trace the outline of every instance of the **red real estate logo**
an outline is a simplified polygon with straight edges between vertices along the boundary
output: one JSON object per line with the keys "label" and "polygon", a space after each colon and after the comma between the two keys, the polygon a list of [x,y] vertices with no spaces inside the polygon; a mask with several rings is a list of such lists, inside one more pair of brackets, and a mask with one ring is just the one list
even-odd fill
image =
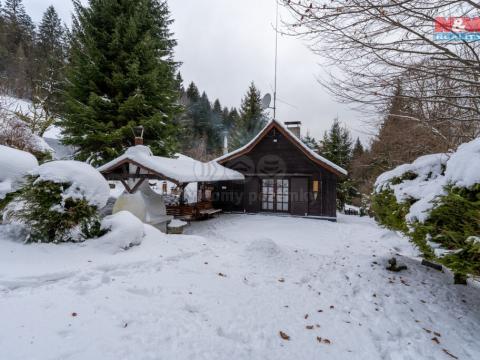
{"label": "red real estate logo", "polygon": [[437,17],[435,20],[435,28],[434,39],[440,41],[476,41],[480,40],[480,17]]}

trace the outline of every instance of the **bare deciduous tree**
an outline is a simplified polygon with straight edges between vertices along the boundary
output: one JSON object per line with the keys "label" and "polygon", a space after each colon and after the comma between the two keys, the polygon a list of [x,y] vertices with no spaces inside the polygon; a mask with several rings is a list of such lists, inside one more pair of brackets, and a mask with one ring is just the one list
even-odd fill
{"label": "bare deciduous tree", "polygon": [[434,40],[434,27],[447,30],[445,23],[438,18],[448,16],[470,17],[478,16],[480,2],[471,0],[324,0],[281,0],[293,15],[293,20],[285,22],[287,33],[307,39],[312,50],[324,58],[330,67],[328,76],[320,81],[343,102],[360,104],[362,110],[386,111],[391,97],[398,96],[397,89],[401,86],[401,96],[413,102],[411,112],[397,115],[420,123],[447,144],[453,146],[480,135],[480,42],[458,39],[447,41]]}

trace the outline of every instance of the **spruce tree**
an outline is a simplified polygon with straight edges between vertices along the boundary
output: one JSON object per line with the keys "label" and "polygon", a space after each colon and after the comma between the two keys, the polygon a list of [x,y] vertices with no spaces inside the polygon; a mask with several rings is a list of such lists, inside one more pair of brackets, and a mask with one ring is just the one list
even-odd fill
{"label": "spruce tree", "polygon": [[60,112],[61,104],[61,91],[63,83],[66,58],[66,31],[54,7],[50,5],[44,13],[38,32],[38,39],[36,47],[37,67],[37,80],[34,93],[34,101],[38,101],[44,110],[49,114],[55,114]]}
{"label": "spruce tree", "polygon": [[89,7],[82,6],[79,1],[75,1],[75,14],[70,55],[70,65],[67,72],[66,105],[66,115],[62,123],[64,130],[64,143],[78,147],[77,157],[84,160],[88,159],[95,164],[102,163],[116,156],[126,147],[133,145],[133,127],[140,125],[144,127],[145,142],[156,155],[169,155],[175,150],[177,133],[174,118],[179,109],[177,104],[178,94],[176,78],[177,66],[173,59],[173,49],[176,44],[169,29],[172,22],[166,1],[150,0],[89,0]]}
{"label": "spruce tree", "polygon": [[245,96],[242,101],[240,111],[240,118],[235,125],[231,136],[232,144],[232,148],[238,148],[244,145],[260,132],[260,131],[265,125],[267,121],[267,117],[261,103],[262,99],[260,91],[256,87],[254,83],[252,82]]}
{"label": "spruce tree", "polygon": [[213,108],[214,109],[212,109],[214,113],[219,114],[221,115],[223,110],[222,109],[221,103],[220,103],[219,99],[217,99],[214,101]]}
{"label": "spruce tree", "polygon": [[364,149],[362,144],[359,138],[357,136],[357,139],[353,148],[352,153],[352,159],[357,159],[361,157],[364,153]]}
{"label": "spruce tree", "polygon": [[176,76],[176,83],[177,89],[179,93],[179,98],[181,98],[185,92],[185,90],[183,84],[183,79],[180,72],[178,72]]}
{"label": "spruce tree", "polygon": [[325,133],[322,141],[321,142],[321,154],[331,161],[344,168],[348,168],[351,158],[352,143],[348,129],[342,127],[338,119],[336,117],[329,131]]}
{"label": "spruce tree", "polygon": [[191,82],[189,86],[186,91],[186,93],[188,100],[192,103],[194,103],[200,100],[200,93],[197,87],[194,82]]}
{"label": "spruce tree", "polygon": [[6,46],[5,19],[3,11],[3,6],[0,0],[0,75],[4,75],[6,68],[6,64],[8,52],[7,51]]}
{"label": "spruce tree", "polygon": [[2,49],[3,55],[2,61],[4,68],[5,76],[7,80],[6,85],[17,97],[27,97],[31,95],[33,72],[33,58],[32,54],[33,48],[33,41],[35,34],[35,27],[31,19],[26,12],[22,0],[6,0],[3,9],[3,24],[2,35],[4,44]]}
{"label": "spruce tree", "polygon": [[225,131],[228,131],[230,129],[227,126],[228,121],[228,117],[230,112],[228,108],[229,107],[224,107],[222,111],[222,119],[223,127]]}
{"label": "spruce tree", "polygon": [[[332,126],[328,132],[325,132],[323,140],[321,142],[321,155],[345,169],[349,169],[352,156],[352,143],[350,133],[347,128],[342,127],[338,119],[334,119]],[[353,197],[357,196],[358,193],[350,177],[340,178],[339,177],[337,191],[337,206],[340,210],[344,209],[345,205],[351,201]]]}
{"label": "spruce tree", "polygon": [[316,139],[314,137],[310,136],[310,134],[311,133],[307,132],[306,136],[302,138],[303,143],[309,147],[312,150],[316,152],[318,151],[318,143]]}
{"label": "spruce tree", "polygon": [[235,128],[237,124],[240,120],[240,116],[236,108],[232,108],[228,113],[224,120],[224,126],[229,132],[234,128]]}

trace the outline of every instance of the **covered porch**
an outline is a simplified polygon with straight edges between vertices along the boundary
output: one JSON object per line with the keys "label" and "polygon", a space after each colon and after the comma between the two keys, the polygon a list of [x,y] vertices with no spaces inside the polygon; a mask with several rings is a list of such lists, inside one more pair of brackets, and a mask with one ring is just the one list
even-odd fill
{"label": "covered porch", "polygon": [[[222,166],[215,162],[204,163],[179,154],[176,158],[170,158],[154,156],[148,147],[142,145],[138,145],[127,149],[125,153],[119,157],[102,166],[98,169],[107,180],[120,182],[125,189],[124,194],[133,195],[139,193],[151,192],[162,199],[145,205],[147,214],[153,211],[158,214],[163,211],[165,216],[177,218],[183,220],[198,220],[207,218],[219,213],[221,209],[214,209],[212,202],[213,184],[220,181],[241,181],[245,179],[244,175],[236,171]],[[192,184],[197,184],[196,199],[193,203],[186,200],[186,189]],[[157,188],[160,182],[161,189]]]}

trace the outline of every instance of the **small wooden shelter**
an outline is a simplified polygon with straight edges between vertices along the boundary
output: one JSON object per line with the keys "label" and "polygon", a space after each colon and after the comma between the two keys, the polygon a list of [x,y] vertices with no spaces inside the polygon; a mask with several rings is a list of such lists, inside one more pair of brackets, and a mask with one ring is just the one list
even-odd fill
{"label": "small wooden shelter", "polygon": [[[165,180],[177,185],[180,190],[180,200],[178,205],[167,205],[167,215],[173,215],[179,218],[196,219],[209,216],[221,210],[213,209],[212,202],[205,195],[208,188],[205,183],[240,181],[245,179],[244,175],[234,170],[226,168],[214,161],[205,163],[187,157],[173,158],[154,156],[148,147],[141,145],[137,145],[127,149],[125,153],[119,157],[102,166],[98,169],[107,180],[120,181],[128,193],[133,194],[137,192],[145,181],[154,180]],[[195,204],[186,204],[184,200],[184,190],[189,183],[199,183],[199,187],[202,191],[199,201]]]}

